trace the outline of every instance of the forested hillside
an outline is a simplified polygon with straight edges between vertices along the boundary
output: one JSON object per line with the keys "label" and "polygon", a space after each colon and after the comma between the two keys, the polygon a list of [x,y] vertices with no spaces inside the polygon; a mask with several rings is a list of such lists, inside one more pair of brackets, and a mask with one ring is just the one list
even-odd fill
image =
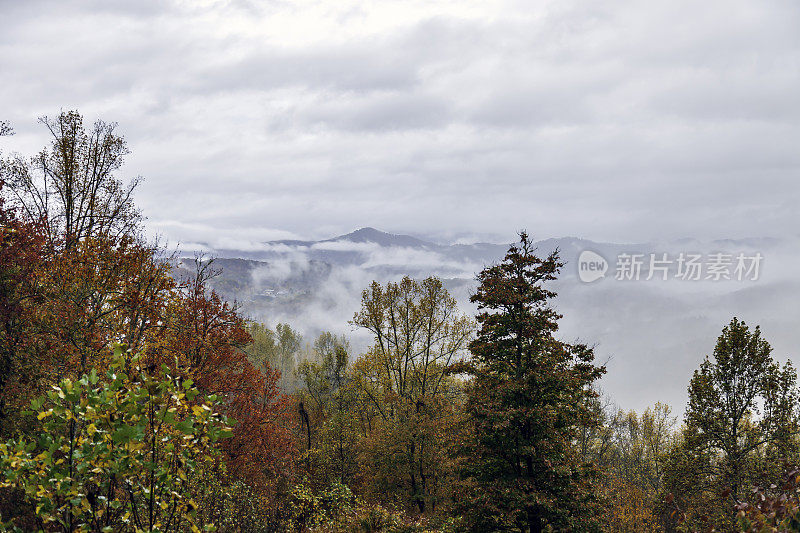
{"label": "forested hillside", "polygon": [[[567,341],[560,335],[556,288],[565,264],[558,248],[538,250],[526,232],[477,272],[470,301],[476,312],[466,314],[442,278],[409,272],[395,280],[378,279],[359,287],[348,325],[369,339],[367,349],[354,349],[345,334],[327,331],[305,339],[295,324],[256,320],[220,294],[248,288],[235,286],[237,276],[251,276],[257,264],[244,260],[213,262],[180,258],[144,236],[143,215],[133,202],[137,179],[126,184],[120,175],[129,148],[115,125],[101,121],[90,124],[74,110],[43,121],[51,142],[33,156],[3,153],[0,169],[0,446],[0,531],[446,532],[513,532],[800,531],[797,371],[773,350],[758,325],[727,316],[715,345],[686,383],[688,402],[682,414],[659,402],[640,412],[623,410],[599,391],[598,382],[609,370],[595,354],[592,337]],[[267,280],[259,298],[302,297],[332,266],[320,256],[299,271]],[[368,231],[349,235],[352,244],[382,236]],[[401,249],[427,244],[403,239]],[[14,133],[3,123],[2,136]]]}

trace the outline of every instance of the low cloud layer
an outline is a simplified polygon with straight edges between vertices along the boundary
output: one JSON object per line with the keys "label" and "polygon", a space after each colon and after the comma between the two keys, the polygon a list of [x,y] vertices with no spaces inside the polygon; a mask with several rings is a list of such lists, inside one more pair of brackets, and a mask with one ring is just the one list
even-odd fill
{"label": "low cloud layer", "polygon": [[[559,295],[552,303],[563,316],[559,336],[568,341],[579,341],[594,346],[597,359],[609,369],[600,384],[604,391],[623,407],[641,410],[659,401],[669,403],[679,415],[685,406],[687,382],[704,357],[711,354],[721,329],[735,316],[753,326],[760,325],[778,361],[797,360],[800,332],[796,326],[800,318],[796,297],[800,290],[797,268],[800,263],[800,238],[731,240],[711,242],[690,239],[633,244],[610,244],[577,239],[546,240],[538,243],[538,255],[546,255],[557,246],[566,265],[553,287]],[[331,241],[277,244],[252,256],[263,262],[219,259],[226,280],[219,287],[238,287],[225,295],[240,300],[247,315],[266,323],[288,322],[312,340],[323,329],[348,336],[356,354],[364,351],[371,341],[369,334],[347,323],[360,307],[361,291],[375,279],[383,283],[409,275],[418,279],[433,274],[441,277],[465,314],[474,315],[477,308],[468,301],[476,286],[475,274],[485,266],[501,259],[506,246],[441,246],[419,242],[414,246],[392,246],[393,237],[371,230],[373,241],[352,242],[364,236],[354,234]],[[609,264],[604,278],[582,283],[578,274],[578,259],[584,250],[592,250]],[[703,267],[698,280],[678,278],[674,261],[681,254],[700,254]],[[619,254],[641,254],[642,270],[637,279],[617,280]],[[724,271],[733,279],[714,281],[708,266],[717,252],[727,254],[732,262]],[[760,255],[758,269],[738,279],[735,270],[738,253],[750,258]],[[663,281],[661,271],[648,280],[649,256],[673,261]],[[227,251],[228,256],[241,256],[240,252]]]}

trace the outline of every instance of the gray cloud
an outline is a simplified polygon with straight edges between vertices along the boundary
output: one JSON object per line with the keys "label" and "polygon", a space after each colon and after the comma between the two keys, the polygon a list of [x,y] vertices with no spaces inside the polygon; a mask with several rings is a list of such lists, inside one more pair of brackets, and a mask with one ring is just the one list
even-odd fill
{"label": "gray cloud", "polygon": [[[264,228],[264,241],[277,231],[320,237],[367,224],[443,236],[457,232],[484,233],[508,240],[522,226],[541,236],[572,234],[617,241],[693,235],[708,237],[785,234],[796,227],[799,122],[800,62],[799,7],[794,2],[647,2],[511,2],[374,3],[354,2],[4,2],[0,34],[2,84],[0,95],[17,130],[10,148],[32,151],[45,141],[33,118],[75,106],[90,116],[119,121],[134,151],[126,171],[147,177],[137,198],[156,227],[161,219],[206,225],[222,237],[243,228]],[[174,225],[154,228],[179,241],[186,238]]]}

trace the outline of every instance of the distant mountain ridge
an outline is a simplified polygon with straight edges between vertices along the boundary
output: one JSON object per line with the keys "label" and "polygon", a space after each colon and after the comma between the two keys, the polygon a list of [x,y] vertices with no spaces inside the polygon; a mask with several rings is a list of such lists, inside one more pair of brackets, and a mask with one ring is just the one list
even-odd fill
{"label": "distant mountain ridge", "polygon": [[431,248],[442,246],[437,244],[408,235],[402,234],[395,234],[381,231],[371,227],[363,227],[349,233],[326,239],[315,241],[307,240],[280,240],[268,241],[264,243],[267,246],[287,246],[310,247],[323,243],[339,243],[343,242],[358,243],[370,243],[385,247]]}
{"label": "distant mountain ridge", "polygon": [[[331,267],[344,266],[355,266],[369,270],[376,274],[396,274],[403,271],[412,276],[431,271],[443,277],[471,277],[484,266],[501,260],[511,243],[439,244],[410,235],[385,232],[372,227],[362,227],[351,232],[322,240],[277,240],[262,242],[262,249],[248,250],[222,249],[212,251],[213,256],[228,259],[246,259],[264,262],[295,260],[300,256],[309,261],[327,264]],[[645,254],[679,250],[684,252],[755,249],[760,248],[766,250],[779,246],[781,241],[771,238],[722,239],[704,243],[687,237],[669,242],[623,243],[600,242],[574,237],[545,238],[534,243],[539,255],[546,255],[558,248],[562,260],[567,266],[565,273],[570,273],[581,252],[588,249],[600,254],[610,262],[620,253],[638,253]],[[403,250],[409,251],[404,257]],[[438,264],[441,268],[433,269]]]}

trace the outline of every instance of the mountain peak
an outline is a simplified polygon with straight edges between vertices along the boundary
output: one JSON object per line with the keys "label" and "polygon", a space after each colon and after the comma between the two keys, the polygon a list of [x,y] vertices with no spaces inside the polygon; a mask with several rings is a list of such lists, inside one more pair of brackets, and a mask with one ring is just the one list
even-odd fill
{"label": "mountain peak", "polygon": [[369,241],[388,237],[392,234],[380,231],[372,227],[362,227],[350,233],[336,238],[337,239],[359,241]]}
{"label": "mountain peak", "polygon": [[374,243],[384,247],[424,247],[433,246],[432,243],[427,242],[408,235],[401,235],[384,232],[371,227],[363,227],[350,233],[326,240],[330,242],[345,241],[359,243]]}

